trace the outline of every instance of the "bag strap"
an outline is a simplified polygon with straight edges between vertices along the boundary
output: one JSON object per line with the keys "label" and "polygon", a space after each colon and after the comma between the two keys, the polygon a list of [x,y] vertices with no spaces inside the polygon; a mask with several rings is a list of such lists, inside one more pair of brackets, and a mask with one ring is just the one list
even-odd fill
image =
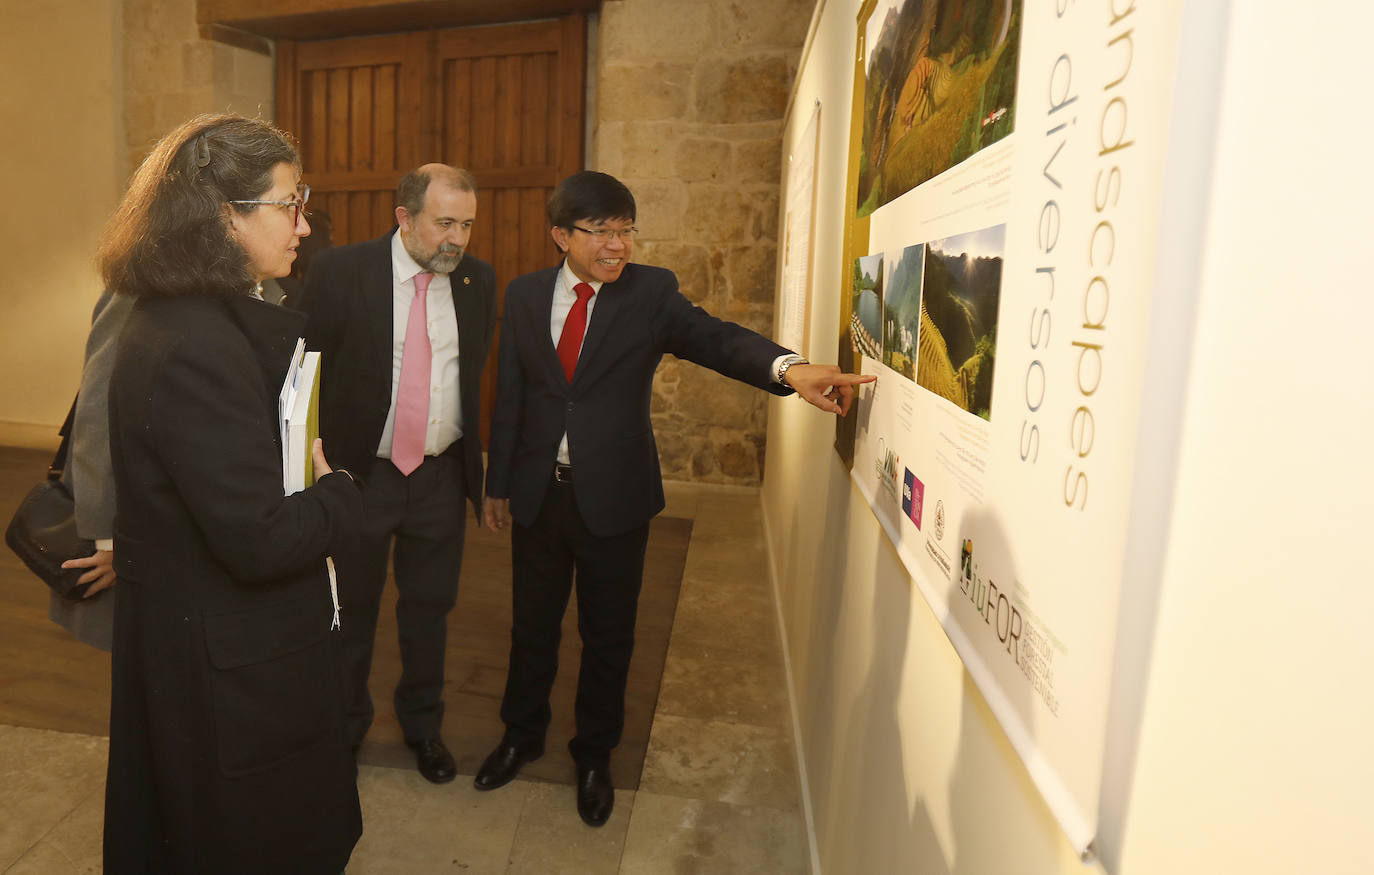
{"label": "bag strap", "polygon": [[47,476],[49,480],[59,480],[62,476],[66,463],[70,437],[73,425],[77,400],[75,397],[63,425],[59,428],[59,433],[62,438],[53,460],[49,468]]}

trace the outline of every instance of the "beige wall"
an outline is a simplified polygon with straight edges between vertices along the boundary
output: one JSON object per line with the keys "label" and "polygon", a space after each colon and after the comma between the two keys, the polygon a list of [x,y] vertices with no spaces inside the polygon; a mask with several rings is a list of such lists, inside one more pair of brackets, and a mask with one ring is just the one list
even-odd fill
{"label": "beige wall", "polygon": [[[1366,619],[1374,615],[1368,544],[1374,521],[1374,467],[1369,446],[1374,427],[1374,386],[1369,351],[1374,306],[1368,277],[1374,178],[1368,167],[1374,118],[1346,112],[1369,79],[1367,36],[1374,27],[1374,8],[1321,3],[1297,17],[1269,4],[1230,3],[1212,175],[1196,185],[1211,201],[1198,235],[1205,241],[1196,282],[1196,334],[1183,398],[1176,483],[1162,550],[1157,628],[1142,716],[1138,756],[1122,848],[1122,875],[1174,872],[1314,873],[1354,875],[1373,872],[1374,783],[1374,713],[1367,674],[1374,650]],[[1308,68],[1311,81],[1294,81],[1274,59],[1273,46],[1286,45],[1289,62]],[[1296,364],[1289,354],[1297,338],[1313,349],[1310,368]],[[1333,118],[1341,120],[1338,137],[1317,136]],[[1263,111],[1274,104],[1290,108],[1280,117]]]}
{"label": "beige wall", "polygon": [[198,112],[233,111],[273,117],[274,67],[270,57],[198,39],[192,2],[157,0],[0,0],[0,19],[5,27],[5,50],[0,56],[0,121],[6,132],[0,174],[11,202],[0,214],[0,263],[5,265],[6,281],[0,288],[0,373],[0,440],[9,443],[55,443],[54,427],[60,422],[77,387],[90,311],[102,288],[93,259],[105,222],[122,193],[129,174],[160,135]]}
{"label": "beige wall", "polygon": [[0,421],[50,426],[61,423],[77,387],[83,346],[91,309],[101,289],[92,258],[103,224],[117,197],[121,174],[118,148],[123,136],[119,101],[121,8],[111,0],[0,1],[5,50],[0,55],[0,125],[4,131],[0,165],[0,187],[8,201],[0,212],[0,263],[5,267],[0,289],[0,374]]}
{"label": "beige wall", "polygon": [[[873,872],[1160,875],[1374,872],[1371,843],[1374,715],[1364,678],[1374,650],[1364,619],[1374,614],[1365,544],[1374,521],[1374,469],[1368,448],[1374,415],[1367,347],[1374,311],[1365,279],[1373,186],[1366,154],[1374,119],[1345,112],[1357,99],[1348,88],[1313,89],[1311,82],[1365,82],[1364,44],[1374,12],[1345,9],[1339,29],[1321,15],[1295,17],[1267,4],[1231,3],[1187,8],[1164,200],[1156,295],[1175,300],[1154,314],[1180,330],[1150,340],[1161,358],[1143,407],[1167,415],[1143,423],[1141,439],[1160,466],[1142,471],[1131,537],[1151,599],[1126,617],[1118,638],[1142,649],[1145,666],[1122,697],[1137,704],[1106,771],[1099,862],[1083,867],[862,497],[830,449],[832,433],[819,413],[779,400],[771,403],[763,501],[819,871],[836,875]],[[826,0],[799,80],[798,97],[823,101],[815,276],[837,277],[857,0]],[[834,344],[840,314],[834,294],[813,298],[812,343]],[[1335,119],[1349,122],[1337,138],[1315,136]],[[1274,64],[1274,45],[1285,46],[1285,64]]]}

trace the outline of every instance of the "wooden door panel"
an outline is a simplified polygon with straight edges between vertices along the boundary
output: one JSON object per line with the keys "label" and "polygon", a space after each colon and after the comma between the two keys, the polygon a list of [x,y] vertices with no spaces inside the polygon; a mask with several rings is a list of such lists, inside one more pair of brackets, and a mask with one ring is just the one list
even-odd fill
{"label": "wooden door panel", "polygon": [[[479,181],[479,207],[469,251],[494,265],[500,289],[517,275],[551,265],[558,258],[548,234],[544,205],[557,180],[583,167],[583,100],[586,32],[584,16],[495,26],[304,42],[278,42],[278,123],[299,137],[305,181],[312,185],[312,208],[330,212],[335,245],[371,239],[394,226],[394,188],[401,175],[420,163],[440,161],[469,169]],[[483,379],[482,436],[487,437],[496,376],[495,343]]]}
{"label": "wooden door panel", "polygon": [[[471,28],[439,32],[436,39],[438,105],[443,108],[440,153],[445,162],[469,168],[480,182],[479,214],[471,247],[475,255],[492,263],[500,283],[556,262],[557,256],[548,234],[545,205],[556,181],[582,168],[585,23],[580,15],[563,19],[489,28]],[[494,347],[483,377],[483,423],[488,423],[496,388],[496,352]]]}
{"label": "wooden door panel", "polygon": [[441,64],[442,78],[439,87],[444,98],[438,101],[443,111],[440,133],[442,148],[440,160],[446,163],[454,164],[454,155],[470,155],[473,148],[469,138],[471,131],[471,120],[476,112],[473,103],[471,86],[473,61],[466,59],[452,59]]}
{"label": "wooden door panel", "polygon": [[330,213],[335,245],[370,239],[388,231],[394,223],[394,187],[401,174],[413,166],[423,133],[419,110],[425,99],[423,92],[433,43],[426,33],[294,43],[279,49],[279,80],[286,80],[287,94],[278,97],[284,116],[278,121],[299,136],[305,180],[312,186],[312,207]]}
{"label": "wooden door panel", "polygon": [[549,165],[553,156],[549,136],[550,128],[548,111],[540,111],[540,107],[548,107],[551,99],[554,71],[556,67],[556,55],[545,53],[526,56],[521,59],[522,73],[522,103],[531,110],[520,115],[519,120],[521,127],[521,163],[528,166]]}

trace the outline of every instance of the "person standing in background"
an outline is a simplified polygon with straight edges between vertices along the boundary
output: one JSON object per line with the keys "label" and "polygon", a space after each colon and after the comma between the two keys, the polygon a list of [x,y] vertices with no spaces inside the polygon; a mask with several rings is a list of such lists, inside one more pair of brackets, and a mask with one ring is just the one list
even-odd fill
{"label": "person standing in background", "polygon": [[470,172],[440,164],[427,164],[403,176],[397,188],[396,229],[377,239],[322,251],[311,265],[300,307],[309,317],[306,336],[309,349],[322,351],[320,432],[335,459],[362,479],[366,523],[357,544],[336,557],[345,639],[348,735],[356,753],[373,721],[374,711],[368,684],[381,597],[386,581],[388,551],[393,541],[402,676],[394,694],[394,706],[407,744],[415,753],[419,772],[432,783],[446,783],[456,776],[456,764],[441,737],[447,617],[456,600],[465,533],[465,504],[480,510],[483,480],[482,449],[479,433],[481,376],[496,325],[496,280],[491,266],[465,252],[477,210],[477,185]]}
{"label": "person standing in background", "polygon": [[113,563],[113,531],[115,511],[115,489],[109,449],[108,386],[119,337],[133,305],[133,298],[114,294],[107,288],[96,303],[86,345],[84,365],[71,428],[69,460],[62,477],[73,493],[78,536],[94,541],[96,550],[91,556],[66,561],[62,567],[87,569],[78,580],[90,585],[81,601],[73,602],[50,593],[49,617],[84,643],[104,651],[112,650],[116,574]]}

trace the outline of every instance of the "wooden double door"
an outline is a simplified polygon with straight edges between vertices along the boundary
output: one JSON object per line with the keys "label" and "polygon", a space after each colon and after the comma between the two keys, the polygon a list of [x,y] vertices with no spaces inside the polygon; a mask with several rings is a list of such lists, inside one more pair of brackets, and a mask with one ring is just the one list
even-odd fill
{"label": "wooden double door", "polygon": [[[421,164],[438,161],[469,169],[479,181],[478,215],[468,250],[494,265],[501,294],[510,278],[554,263],[557,255],[548,233],[544,206],[556,181],[583,167],[586,22],[582,14],[522,23],[314,41],[278,41],[277,124],[299,138],[305,180],[312,187],[311,208],[330,213],[335,246],[377,237],[394,227],[395,186],[402,174]],[[483,379],[482,438],[487,440],[496,374],[494,345]]]}

